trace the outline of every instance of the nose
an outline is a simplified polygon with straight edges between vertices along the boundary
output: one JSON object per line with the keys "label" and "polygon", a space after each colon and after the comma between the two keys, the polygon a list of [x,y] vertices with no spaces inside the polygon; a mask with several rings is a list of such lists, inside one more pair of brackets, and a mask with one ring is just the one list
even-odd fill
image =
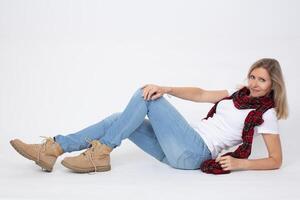
{"label": "nose", "polygon": [[256,79],[254,82],[254,87],[258,87],[256,86],[258,85]]}
{"label": "nose", "polygon": [[249,85],[251,86],[249,87],[255,88],[259,85],[258,84],[257,80],[251,80]]}

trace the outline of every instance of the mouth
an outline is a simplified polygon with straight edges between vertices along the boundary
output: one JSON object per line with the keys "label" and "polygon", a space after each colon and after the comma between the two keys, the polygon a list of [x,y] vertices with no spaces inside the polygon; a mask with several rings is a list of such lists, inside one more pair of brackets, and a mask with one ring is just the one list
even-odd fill
{"label": "mouth", "polygon": [[251,92],[256,93],[260,92],[260,90],[252,88],[251,89],[250,88]]}

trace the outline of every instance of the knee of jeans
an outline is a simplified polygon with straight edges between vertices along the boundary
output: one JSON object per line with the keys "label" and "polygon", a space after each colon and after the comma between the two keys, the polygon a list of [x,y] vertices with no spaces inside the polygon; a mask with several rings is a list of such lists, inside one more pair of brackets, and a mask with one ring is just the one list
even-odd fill
{"label": "knee of jeans", "polygon": [[113,120],[115,120],[119,118],[122,113],[123,112],[116,112],[112,114],[111,113],[110,118]]}
{"label": "knee of jeans", "polygon": [[199,163],[200,155],[198,155],[190,151],[186,150],[181,154],[181,155],[176,158],[178,159],[176,159],[171,162],[170,163],[171,166],[178,169],[195,169],[199,168]]}
{"label": "knee of jeans", "polygon": [[133,96],[138,97],[142,97],[143,95],[143,89],[142,88],[138,88],[133,95]]}

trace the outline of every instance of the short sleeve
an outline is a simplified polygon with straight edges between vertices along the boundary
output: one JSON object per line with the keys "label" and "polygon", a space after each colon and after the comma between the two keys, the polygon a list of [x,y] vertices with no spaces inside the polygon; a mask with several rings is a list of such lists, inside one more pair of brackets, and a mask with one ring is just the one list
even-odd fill
{"label": "short sleeve", "polygon": [[276,114],[276,112],[274,108],[267,110],[263,115],[263,120],[264,120],[263,124],[259,125],[260,126],[255,127],[255,132],[258,134],[266,133],[271,134],[279,134],[278,120]]}

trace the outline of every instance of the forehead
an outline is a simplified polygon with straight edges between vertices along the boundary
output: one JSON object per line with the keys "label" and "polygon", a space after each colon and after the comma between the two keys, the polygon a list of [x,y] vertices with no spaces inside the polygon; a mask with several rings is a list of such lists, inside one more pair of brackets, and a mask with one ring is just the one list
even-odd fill
{"label": "forehead", "polygon": [[263,78],[268,79],[270,78],[268,71],[266,69],[259,67],[261,68],[257,68],[251,71],[250,75],[252,75]]}

